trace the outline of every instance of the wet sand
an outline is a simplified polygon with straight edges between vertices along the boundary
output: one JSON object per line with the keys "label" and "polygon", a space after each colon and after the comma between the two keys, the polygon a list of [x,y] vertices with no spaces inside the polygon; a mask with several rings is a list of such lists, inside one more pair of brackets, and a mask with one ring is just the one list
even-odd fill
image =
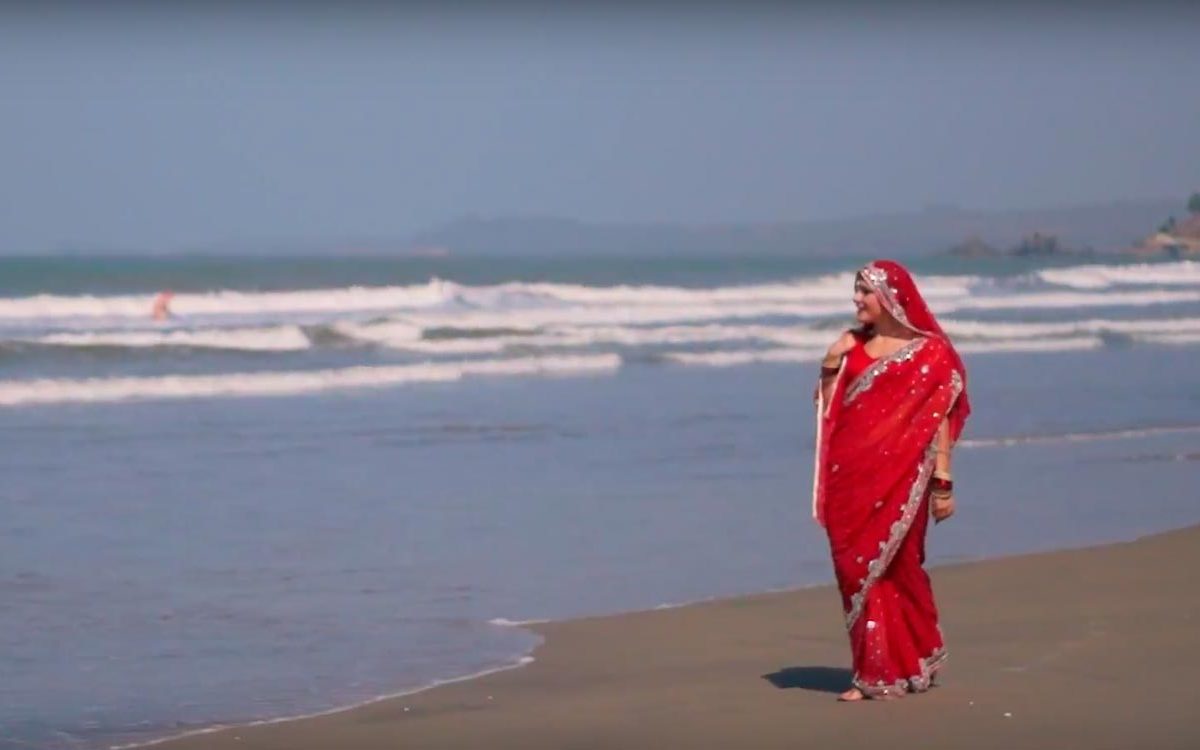
{"label": "wet sand", "polygon": [[545,639],[532,665],[320,717],[195,735],[156,745],[163,750],[393,750],[400,748],[800,748],[804,747],[1023,748],[1200,748],[1200,568],[1200,526],[1122,544],[959,565],[932,570],[950,656],[938,688],[893,702],[836,703],[835,695],[848,686],[848,651],[837,594],[829,587],[743,597],[671,609],[536,625]]}

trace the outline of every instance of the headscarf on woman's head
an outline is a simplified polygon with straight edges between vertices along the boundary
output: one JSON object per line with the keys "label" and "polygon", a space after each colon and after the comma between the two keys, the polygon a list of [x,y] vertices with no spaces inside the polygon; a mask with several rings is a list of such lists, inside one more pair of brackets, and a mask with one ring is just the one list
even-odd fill
{"label": "headscarf on woman's head", "polygon": [[941,339],[948,348],[953,366],[962,377],[963,389],[949,415],[952,439],[957,440],[970,413],[970,406],[966,388],[966,371],[962,359],[941,327],[918,290],[916,284],[908,270],[896,261],[883,259],[870,262],[859,271],[859,275],[871,290],[875,292],[883,308],[903,326],[920,335]]}

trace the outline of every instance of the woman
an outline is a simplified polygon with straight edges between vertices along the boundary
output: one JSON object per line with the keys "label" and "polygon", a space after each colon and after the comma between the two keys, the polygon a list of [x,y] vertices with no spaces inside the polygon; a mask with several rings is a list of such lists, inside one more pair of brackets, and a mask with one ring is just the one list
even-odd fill
{"label": "woman", "polygon": [[922,567],[928,516],[941,522],[955,512],[949,454],[970,412],[962,361],[926,305],[907,270],[894,261],[882,260],[870,263],[857,273],[854,296],[860,327],[841,336],[827,351],[817,392],[818,421],[813,514],[827,530],[852,648],[854,685],[839,699],[888,698],[926,690],[946,657],[929,579]]}

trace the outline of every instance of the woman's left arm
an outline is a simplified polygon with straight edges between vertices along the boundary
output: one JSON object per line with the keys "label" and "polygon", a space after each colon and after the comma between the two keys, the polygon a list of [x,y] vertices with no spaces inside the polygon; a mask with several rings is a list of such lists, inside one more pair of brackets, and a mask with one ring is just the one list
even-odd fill
{"label": "woman's left arm", "polygon": [[949,419],[943,419],[936,436],[936,449],[935,476],[939,474],[951,475],[951,446],[949,423]]}
{"label": "woman's left arm", "polygon": [[934,472],[934,488],[931,495],[931,512],[935,521],[939,522],[952,516],[955,510],[954,496],[952,484],[951,457],[952,444],[948,419],[943,419],[935,438],[935,448],[936,452]]}

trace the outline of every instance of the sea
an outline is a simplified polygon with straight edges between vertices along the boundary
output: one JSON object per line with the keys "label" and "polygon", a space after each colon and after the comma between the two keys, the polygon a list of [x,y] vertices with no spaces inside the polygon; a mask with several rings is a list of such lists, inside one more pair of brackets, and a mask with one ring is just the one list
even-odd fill
{"label": "sea", "polygon": [[[852,279],[863,258],[721,257],[611,257],[580,258],[336,257],[0,258],[0,749],[117,748],[217,726],[321,713],[527,662],[539,640],[524,624],[829,583],[833,577],[823,534],[810,518],[814,381],[821,352],[852,320]],[[1200,521],[1200,263],[1190,261],[959,259],[931,255],[908,263],[929,303],[964,355],[975,413],[954,456],[959,513],[929,532],[932,565],[1126,540]],[[170,289],[170,318],[152,318],[153,299]],[[950,650],[954,650],[953,602],[942,602]]]}

